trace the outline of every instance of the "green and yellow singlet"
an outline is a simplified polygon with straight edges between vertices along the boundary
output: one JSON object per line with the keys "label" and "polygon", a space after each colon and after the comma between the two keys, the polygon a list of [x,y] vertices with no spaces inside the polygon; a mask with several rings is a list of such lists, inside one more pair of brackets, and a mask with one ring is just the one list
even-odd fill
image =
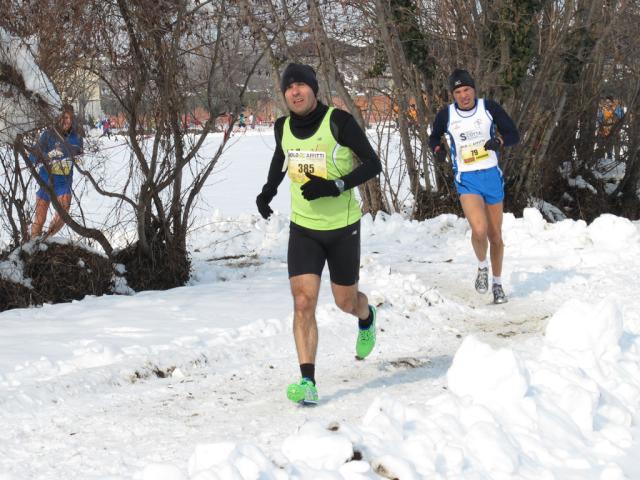
{"label": "green and yellow singlet", "polygon": [[361,210],[353,189],[348,189],[337,197],[324,197],[309,201],[302,196],[300,187],[308,180],[307,173],[331,180],[337,179],[351,172],[353,168],[353,158],[351,150],[339,144],[331,133],[330,118],[334,108],[330,107],[325,115],[319,128],[310,138],[304,139],[296,138],[291,131],[289,116],[285,120],[281,144],[291,183],[291,221],[303,227],[316,230],[332,230],[345,227],[354,223],[361,218]]}

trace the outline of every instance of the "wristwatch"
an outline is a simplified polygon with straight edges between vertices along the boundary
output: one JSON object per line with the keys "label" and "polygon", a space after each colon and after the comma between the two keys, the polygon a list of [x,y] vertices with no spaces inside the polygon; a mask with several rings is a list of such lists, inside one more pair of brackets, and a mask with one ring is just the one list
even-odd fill
{"label": "wristwatch", "polygon": [[344,192],[345,186],[345,184],[343,180],[341,179],[335,179],[334,182],[340,193],[340,194]]}

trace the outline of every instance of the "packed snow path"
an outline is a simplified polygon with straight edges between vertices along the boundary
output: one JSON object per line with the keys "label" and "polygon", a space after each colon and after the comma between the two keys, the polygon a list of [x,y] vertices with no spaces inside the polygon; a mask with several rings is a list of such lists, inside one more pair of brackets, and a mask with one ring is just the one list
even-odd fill
{"label": "packed snow path", "polygon": [[[320,333],[317,373],[321,402],[317,408],[300,408],[285,400],[285,386],[299,377],[291,329],[291,302],[286,271],[287,220],[279,216],[268,222],[246,217],[229,222],[219,219],[199,234],[194,250],[194,284],[170,291],[92,298],[70,304],[1,313],[0,412],[0,478],[195,478],[204,471],[218,472],[221,478],[259,478],[224,474],[230,467],[200,468],[227,448],[221,441],[254,446],[269,464],[262,472],[285,478],[312,478],[336,471],[346,478],[374,478],[389,468],[402,478],[423,478],[424,468],[408,450],[385,459],[379,439],[366,431],[373,425],[390,432],[393,426],[371,420],[373,408],[392,416],[398,408],[417,408],[427,421],[429,401],[452,403],[451,381],[458,390],[473,386],[472,363],[485,359],[488,367],[500,369],[487,345],[510,348],[523,359],[534,359],[544,347],[542,335],[550,318],[569,298],[592,305],[623,292],[619,305],[626,329],[637,333],[639,286],[635,280],[639,259],[637,226],[623,219],[605,215],[588,228],[583,222],[545,223],[536,210],[527,210],[523,220],[507,215],[505,223],[506,259],[504,276],[510,303],[498,307],[472,289],[475,269],[466,221],[450,215],[418,223],[395,217],[363,218],[362,289],[379,308],[379,330],[377,350],[364,362],[353,359],[357,323],[334,307],[325,278],[317,315]],[[516,460],[531,452],[513,453],[515,461],[499,451],[508,441],[494,438],[489,420],[480,445],[486,443],[488,459],[474,461],[473,438],[468,431],[459,452],[445,449],[433,471],[443,478],[546,478],[542,473],[567,471],[562,478],[625,478],[615,462],[632,444],[630,433],[619,432],[597,453],[598,465],[576,444],[566,450],[567,464],[559,469],[555,462]],[[360,440],[352,443],[357,458],[340,469],[340,443],[334,438],[324,439],[314,426],[330,427]],[[458,348],[472,334],[464,352],[477,358],[446,377]],[[630,432],[632,406],[609,399]],[[493,420],[507,436],[523,416]],[[506,367],[506,385],[518,385],[518,372]],[[582,413],[584,422],[603,416],[595,407]],[[241,473],[243,462],[236,455],[226,462]],[[508,410],[511,405],[497,384],[495,394]],[[627,336],[629,354],[634,353],[635,337]],[[563,420],[582,428],[578,417]],[[639,376],[628,385],[640,391]],[[559,445],[570,435],[555,433]]]}

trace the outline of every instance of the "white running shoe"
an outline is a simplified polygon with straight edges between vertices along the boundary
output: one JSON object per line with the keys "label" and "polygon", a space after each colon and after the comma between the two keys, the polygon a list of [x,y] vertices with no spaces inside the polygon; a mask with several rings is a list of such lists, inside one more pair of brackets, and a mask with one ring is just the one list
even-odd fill
{"label": "white running shoe", "polygon": [[475,282],[475,288],[477,292],[483,294],[488,291],[488,268],[478,268],[477,276]]}
{"label": "white running shoe", "polygon": [[493,294],[494,298],[494,304],[503,304],[508,302],[508,300],[505,294],[501,285],[499,284],[493,284],[492,289]]}

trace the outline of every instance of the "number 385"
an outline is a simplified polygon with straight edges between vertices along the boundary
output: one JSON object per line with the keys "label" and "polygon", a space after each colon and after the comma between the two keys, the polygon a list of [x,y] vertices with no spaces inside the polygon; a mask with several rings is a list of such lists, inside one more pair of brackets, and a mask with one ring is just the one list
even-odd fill
{"label": "number 385", "polygon": [[301,173],[314,173],[314,165],[312,164],[304,164],[300,163],[302,164],[298,164],[298,172]]}

